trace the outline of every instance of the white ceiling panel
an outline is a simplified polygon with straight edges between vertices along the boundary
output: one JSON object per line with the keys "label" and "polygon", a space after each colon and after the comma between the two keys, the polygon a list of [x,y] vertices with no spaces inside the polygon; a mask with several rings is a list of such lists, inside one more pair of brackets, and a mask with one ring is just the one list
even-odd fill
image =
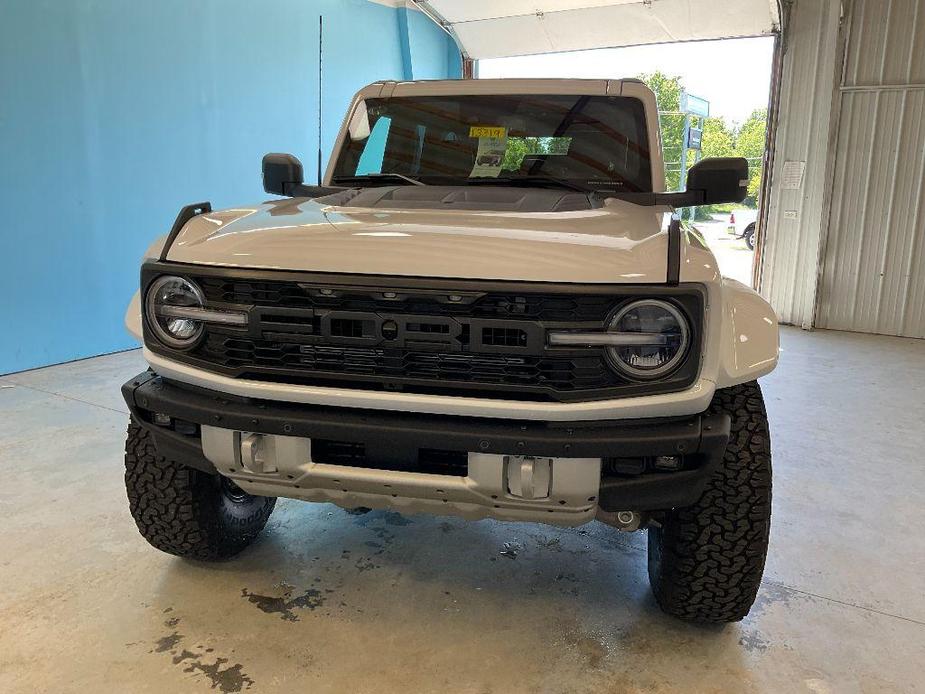
{"label": "white ceiling panel", "polygon": [[524,15],[531,15],[541,12],[565,11],[588,8],[638,3],[640,0],[563,0],[548,2],[533,0],[438,0],[430,3],[448,22],[455,23]]}
{"label": "white ceiling panel", "polygon": [[469,57],[477,59],[670,42],[770,35],[780,30],[779,0],[508,0],[501,2],[490,0],[411,0],[414,4],[442,23],[456,38],[462,49]]}

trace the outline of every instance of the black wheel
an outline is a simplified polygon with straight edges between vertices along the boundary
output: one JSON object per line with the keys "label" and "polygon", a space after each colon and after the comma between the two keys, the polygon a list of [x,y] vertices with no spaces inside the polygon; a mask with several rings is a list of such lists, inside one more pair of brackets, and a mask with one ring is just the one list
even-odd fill
{"label": "black wheel", "polygon": [[757,595],[768,549],[771,507],[771,466],[770,441],[766,413],[761,392],[756,381],[716,391],[710,407],[710,413],[725,413],[731,416],[731,432],[723,463],[696,504],[667,512],[660,521],[661,526],[648,529],[648,573],[655,598],[663,611],[678,618],[701,623],[718,623],[738,621],[747,615]]}
{"label": "black wheel", "polygon": [[754,250],[754,246],[756,227],[754,223],[751,223],[745,230],[743,237],[747,246],[749,250]]}
{"label": "black wheel", "polygon": [[125,450],[125,482],[131,513],[142,536],[155,548],[178,556],[202,560],[220,560],[233,556],[248,546],[264,527],[275,505],[276,497],[262,497],[250,495],[222,475],[213,475],[176,463],[158,455],[153,441],[147,431],[130,421]]}

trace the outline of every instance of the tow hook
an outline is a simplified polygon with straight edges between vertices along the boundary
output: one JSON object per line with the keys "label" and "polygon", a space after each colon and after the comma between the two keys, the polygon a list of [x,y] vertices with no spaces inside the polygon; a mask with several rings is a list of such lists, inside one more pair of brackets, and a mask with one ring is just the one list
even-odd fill
{"label": "tow hook", "polygon": [[270,452],[266,450],[266,443],[263,435],[254,433],[241,435],[241,443],[240,450],[242,467],[247,471],[258,474],[263,474],[276,472],[277,468]]}
{"label": "tow hook", "polygon": [[505,465],[508,493],[512,496],[525,499],[543,499],[548,497],[550,493],[553,459],[532,456],[513,455],[505,457]]}

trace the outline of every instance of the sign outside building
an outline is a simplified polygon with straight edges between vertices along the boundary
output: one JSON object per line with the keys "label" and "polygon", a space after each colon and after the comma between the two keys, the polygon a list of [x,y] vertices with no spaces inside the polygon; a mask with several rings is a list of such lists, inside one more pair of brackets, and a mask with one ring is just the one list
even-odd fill
{"label": "sign outside building", "polygon": [[706,99],[690,94],[686,92],[682,92],[680,100],[680,107],[682,112],[692,115],[704,118],[709,118],[709,103]]}

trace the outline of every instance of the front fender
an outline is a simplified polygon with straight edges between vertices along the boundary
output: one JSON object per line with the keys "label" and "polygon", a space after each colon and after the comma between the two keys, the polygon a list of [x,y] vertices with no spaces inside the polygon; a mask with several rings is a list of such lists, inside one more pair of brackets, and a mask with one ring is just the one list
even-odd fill
{"label": "front fender", "polygon": [[140,290],[138,290],[133,295],[127,308],[124,321],[127,330],[138,342],[143,344],[142,317]]}
{"label": "front fender", "polygon": [[735,280],[723,278],[721,297],[721,308],[722,322],[719,347],[720,355],[716,385],[718,389],[754,380],[771,372],[777,365],[779,350],[778,318],[769,304],[751,288]]}
{"label": "front fender", "polygon": [[[126,311],[124,322],[127,330],[139,343],[143,344],[142,319],[142,312],[140,291],[136,291],[132,297]],[[149,246],[144,255],[143,263],[150,260],[155,260],[159,258],[167,238],[166,234],[160,236]]]}

